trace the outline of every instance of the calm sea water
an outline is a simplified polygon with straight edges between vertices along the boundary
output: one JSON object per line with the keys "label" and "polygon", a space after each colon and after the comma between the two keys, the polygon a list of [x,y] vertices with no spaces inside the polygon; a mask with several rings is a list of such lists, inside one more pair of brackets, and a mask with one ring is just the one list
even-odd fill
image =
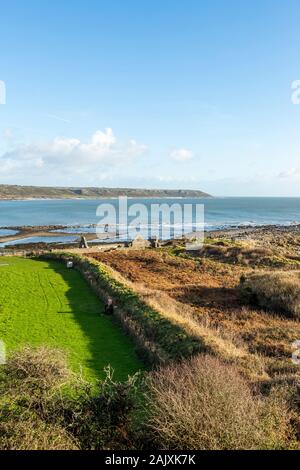
{"label": "calm sea water", "polygon": [[54,237],[48,236],[50,237],[42,236],[40,237],[28,237],[26,238],[13,240],[0,243],[0,248],[1,248],[23,244],[44,243],[50,244],[55,243],[55,244],[66,243],[73,243],[78,240],[78,236],[70,236]]}
{"label": "calm sea water", "polygon": [[[204,204],[205,214],[205,228],[209,230],[244,225],[267,225],[271,224],[288,225],[300,223],[300,198],[216,198],[212,199],[128,199],[128,205],[143,203],[150,210],[151,204]],[[22,201],[0,201],[0,228],[6,227],[44,225],[63,225],[70,226],[69,233],[74,232],[74,225],[86,226],[85,230],[89,231],[94,229],[87,228],[88,225],[99,223],[100,219],[96,214],[96,209],[100,203],[113,204],[116,208],[119,201],[112,199],[102,199],[100,200],[44,200]],[[144,218],[141,225],[141,231],[148,226],[150,219]]]}

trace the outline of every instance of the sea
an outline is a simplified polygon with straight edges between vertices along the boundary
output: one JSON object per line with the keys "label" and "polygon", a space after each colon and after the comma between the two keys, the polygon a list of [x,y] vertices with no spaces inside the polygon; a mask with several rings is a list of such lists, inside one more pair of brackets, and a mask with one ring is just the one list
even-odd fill
{"label": "sea", "polygon": [[[0,201],[0,236],[15,234],[13,227],[28,226],[38,226],[61,225],[65,226],[65,234],[70,236],[80,232],[96,232],[95,226],[98,225],[98,231],[107,231],[113,237],[126,239],[130,238],[128,228],[133,226],[138,216],[138,229],[143,237],[151,235],[161,238],[169,238],[171,230],[173,236],[179,236],[182,229],[180,214],[187,214],[185,222],[188,230],[216,230],[249,226],[277,225],[288,226],[300,224],[300,198],[246,197],[215,197],[217,198],[193,199],[167,198],[161,199],[155,198],[122,200],[122,208],[118,199],[112,199],[84,200],[80,199],[64,200],[11,200]],[[152,209],[157,215],[157,205],[163,210],[158,219],[153,216]],[[197,212],[196,207],[202,208],[204,214],[200,217],[201,211]],[[172,207],[170,219],[168,211]],[[127,211],[127,218],[123,217]]]}

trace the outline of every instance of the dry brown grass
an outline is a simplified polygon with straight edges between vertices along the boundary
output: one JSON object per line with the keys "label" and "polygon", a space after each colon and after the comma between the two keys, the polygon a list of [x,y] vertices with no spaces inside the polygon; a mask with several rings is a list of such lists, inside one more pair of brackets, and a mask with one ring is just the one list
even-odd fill
{"label": "dry brown grass", "polygon": [[264,367],[264,361],[261,355],[250,353],[245,342],[238,341],[225,331],[215,326],[209,324],[207,317],[202,318],[196,316],[194,310],[188,305],[178,302],[162,292],[151,290],[142,285],[135,285],[135,289],[142,297],[146,302],[174,323],[181,326],[187,333],[196,338],[200,341],[205,351],[237,366],[246,377],[252,381],[259,381],[268,379],[268,375]]}
{"label": "dry brown grass", "polygon": [[226,365],[215,358],[208,356],[198,356],[187,362],[177,365],[170,366],[152,374],[149,385],[149,408],[150,412],[149,425],[160,447],[164,449],[214,450],[219,449],[279,449],[293,446],[293,440],[288,407],[280,395],[273,395],[267,399],[259,395],[254,395],[244,379],[240,376],[235,367]]}
{"label": "dry brown grass", "polygon": [[[225,263],[210,259],[188,259],[172,256],[162,250],[122,250],[116,252],[96,254],[94,256],[111,267],[137,291],[148,299],[161,312],[178,317],[184,317],[180,320],[186,322],[187,316],[195,323],[208,352],[216,351],[219,357],[228,357],[225,350],[237,349],[247,353],[242,361],[248,371],[247,376],[254,377],[253,370],[257,370],[256,375],[262,376],[261,369],[266,362],[267,373],[272,377],[281,372],[293,369],[291,359],[292,343],[300,338],[300,323],[296,319],[272,315],[256,307],[246,307],[239,294],[238,286],[241,274],[248,278],[254,271],[246,267]],[[257,270],[257,274],[265,271]]]}
{"label": "dry brown grass", "polygon": [[227,244],[225,239],[224,241],[217,241],[208,243],[204,245],[199,254],[202,256],[207,256],[224,262],[235,263],[239,263],[245,265],[270,265],[275,255],[274,251],[269,248],[266,248],[257,246],[253,246],[249,243],[241,242],[237,244],[233,242]]}
{"label": "dry brown grass", "polygon": [[240,285],[242,294],[245,300],[266,310],[275,312],[285,316],[292,317],[298,319],[300,318],[300,271],[292,271],[290,272],[279,271],[275,272],[253,274],[242,279]]}
{"label": "dry brown grass", "polygon": [[269,379],[264,367],[264,362],[261,356],[254,354],[250,354],[245,343],[235,341],[223,331],[208,324],[207,317],[200,317],[196,315],[194,309],[187,304],[179,302],[172,298],[166,293],[158,290],[151,289],[143,283],[134,283],[132,282],[110,266],[108,268],[112,276],[120,282],[137,292],[144,301],[172,323],[179,326],[191,337],[197,339],[202,346],[204,351],[221,358],[229,363],[233,363],[237,365],[245,376],[252,381],[261,381]]}

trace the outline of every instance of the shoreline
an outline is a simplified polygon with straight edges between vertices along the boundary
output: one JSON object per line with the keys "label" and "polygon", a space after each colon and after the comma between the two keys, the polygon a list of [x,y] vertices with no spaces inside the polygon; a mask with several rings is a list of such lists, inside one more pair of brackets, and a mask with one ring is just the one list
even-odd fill
{"label": "shoreline", "polygon": [[209,199],[207,200],[216,199],[279,199],[290,199],[299,200],[300,196],[221,196],[212,195],[202,196],[171,196],[173,195],[165,196],[166,195],[158,196],[127,196],[126,194],[122,195],[111,196],[79,197],[6,197],[0,196],[0,202],[8,202],[45,201],[92,201],[105,199],[106,200],[114,200],[120,197],[127,197],[127,199],[173,199],[177,200],[194,199]]}
{"label": "shoreline", "polygon": [[[110,242],[116,244],[123,244],[124,240],[116,240],[116,232],[103,233],[100,238],[96,231],[97,224],[67,225],[54,224],[56,225],[36,226],[10,226],[0,227],[3,230],[15,230],[17,233],[13,235],[0,235],[0,244],[7,242],[20,241],[20,243],[5,246],[0,248],[2,250],[17,250],[26,244],[26,250],[36,246],[49,246],[50,248],[58,245],[74,247],[80,241],[80,237],[84,236],[88,242],[98,239],[93,245],[106,245]],[[268,238],[277,237],[281,235],[289,235],[291,236],[300,234],[300,224],[289,225],[272,224],[256,226],[249,225],[243,226],[232,226],[224,228],[204,230],[204,236],[207,238],[225,238],[241,240],[254,239],[258,241],[264,238]],[[22,239],[34,238],[52,237],[54,241],[41,241],[22,244]],[[162,240],[165,244],[171,241],[181,240],[178,238]],[[78,237],[78,240],[70,242],[68,240],[69,236]],[[95,231],[87,232],[82,228],[95,228]],[[54,238],[61,239],[66,237],[65,241],[56,242]],[[71,228],[75,230],[68,232],[65,231]]]}
{"label": "shoreline", "polygon": [[90,197],[85,197],[87,198],[82,197],[50,198],[30,198],[32,197],[24,198],[0,198],[0,202],[24,202],[31,201],[29,202],[36,201],[87,201],[108,200],[117,200],[121,197],[126,197],[130,200],[134,199],[149,200],[153,199],[157,200],[162,199],[180,200],[191,199],[219,199],[218,197],[210,196],[150,196],[129,196],[123,195],[125,196],[112,196]]}

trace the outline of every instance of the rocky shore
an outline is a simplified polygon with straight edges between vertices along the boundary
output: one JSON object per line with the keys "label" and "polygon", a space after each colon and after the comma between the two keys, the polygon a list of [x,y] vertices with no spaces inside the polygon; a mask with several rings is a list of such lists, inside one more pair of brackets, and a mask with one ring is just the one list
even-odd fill
{"label": "rocky shore", "polygon": [[[77,241],[68,242],[68,237],[73,236],[78,238],[78,243],[82,235],[89,242],[98,238],[99,240],[98,244],[107,244],[111,240],[115,240],[116,236],[115,232],[104,233],[96,236],[96,224],[92,224],[87,227],[77,226],[54,225],[40,226],[25,226],[1,227],[1,230],[12,230],[17,233],[13,235],[0,234],[0,245],[9,242],[18,241],[17,245],[8,245],[6,249],[2,246],[1,250],[10,250],[24,248],[30,250],[34,248],[49,247],[50,248],[58,244],[63,247],[74,247],[74,242],[77,246]],[[235,241],[243,241],[267,248],[276,249],[287,254],[300,256],[300,225],[283,226],[277,225],[268,225],[264,226],[242,226],[205,232],[206,239],[223,239]],[[32,237],[37,238],[50,237],[54,239],[49,242],[27,243],[22,244],[22,240],[26,241],[27,239]],[[66,236],[66,242],[61,241]]]}

